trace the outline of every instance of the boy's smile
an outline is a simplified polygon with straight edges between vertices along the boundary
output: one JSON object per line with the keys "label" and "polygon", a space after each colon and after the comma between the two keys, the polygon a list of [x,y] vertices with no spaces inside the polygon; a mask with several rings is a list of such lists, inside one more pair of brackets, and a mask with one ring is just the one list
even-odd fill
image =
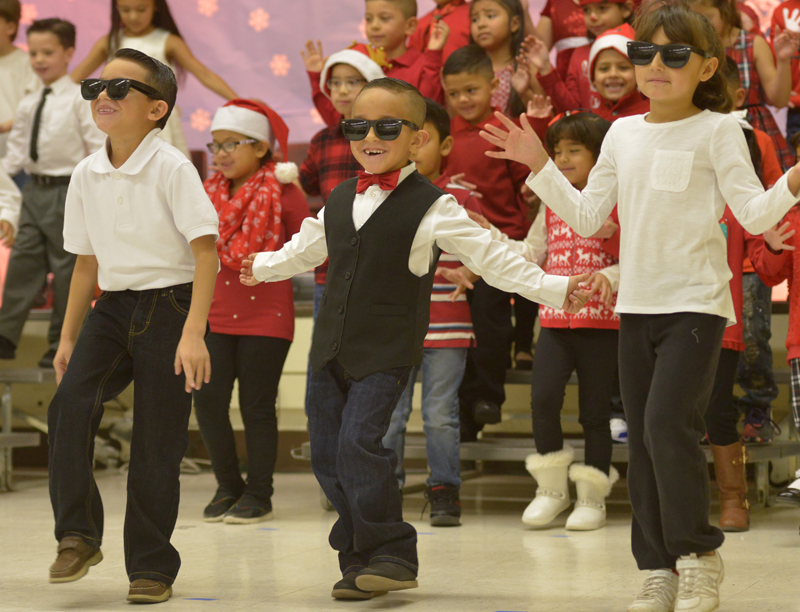
{"label": "boy's smile", "polygon": [[628,58],[624,56],[614,49],[605,49],[599,53],[595,61],[594,76],[594,85],[598,92],[604,99],[616,102],[635,90],[636,85],[634,69],[633,65]]}

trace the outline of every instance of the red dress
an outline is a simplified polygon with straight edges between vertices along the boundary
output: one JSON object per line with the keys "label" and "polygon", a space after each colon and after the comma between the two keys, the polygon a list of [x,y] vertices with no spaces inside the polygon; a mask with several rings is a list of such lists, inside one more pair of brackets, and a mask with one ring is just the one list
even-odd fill
{"label": "red dress", "polygon": [[746,106],[748,113],[748,119],[752,126],[766,132],[773,141],[782,168],[785,172],[794,165],[795,161],[794,155],[780,131],[774,118],[766,105],[766,97],[754,62],[754,41],[756,35],[740,30],[740,34],[734,44],[726,50],[728,55],[738,63],[741,85],[747,93]]}

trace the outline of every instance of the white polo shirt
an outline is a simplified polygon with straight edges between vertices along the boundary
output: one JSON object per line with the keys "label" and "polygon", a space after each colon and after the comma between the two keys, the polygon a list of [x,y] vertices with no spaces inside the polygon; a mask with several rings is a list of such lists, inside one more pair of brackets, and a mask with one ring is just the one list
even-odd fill
{"label": "white polo shirt", "polygon": [[98,282],[101,289],[110,291],[155,289],[193,281],[195,262],[189,242],[204,235],[218,236],[218,216],[205,191],[196,169],[179,150],[157,137],[160,130],[154,129],[147,135],[133,154],[119,169],[114,168],[108,157],[107,144],[78,164],[72,176],[66,200],[64,226],[64,249],[78,255],[95,255],[99,263]]}

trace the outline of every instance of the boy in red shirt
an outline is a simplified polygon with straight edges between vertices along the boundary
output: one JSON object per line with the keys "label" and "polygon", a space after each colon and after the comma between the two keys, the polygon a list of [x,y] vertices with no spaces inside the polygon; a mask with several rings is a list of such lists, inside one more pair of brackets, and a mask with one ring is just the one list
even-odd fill
{"label": "boy in red shirt", "polygon": [[[445,20],[438,20],[431,30],[425,53],[406,47],[406,39],[415,32],[417,24],[417,9],[416,0],[366,0],[365,24],[369,45],[355,43],[351,48],[365,53],[382,68],[386,76],[404,81],[416,87],[423,96],[439,101],[444,101],[439,74],[442,66],[442,50],[448,39],[449,28]],[[323,64],[322,43],[309,40],[306,44],[305,52],[301,53],[314,88]],[[322,96],[314,95],[314,101],[317,109],[328,125],[336,125],[342,118]]]}
{"label": "boy in red shirt", "polygon": [[442,50],[442,62],[446,60],[452,52],[470,43],[470,8],[468,0],[435,0],[437,7],[419,19],[416,29],[409,39],[408,47],[422,53],[426,49],[431,37],[432,32],[436,24],[440,20],[446,23],[450,31],[446,42]]}
{"label": "boy in red shirt", "polygon": [[[448,59],[443,68],[443,80],[448,101],[457,114],[450,125],[455,145],[447,160],[447,171],[452,175],[463,172],[465,180],[476,185],[476,191],[483,195],[481,206],[485,217],[510,238],[520,240],[524,238],[530,225],[520,192],[529,171],[518,163],[485,157],[484,151],[492,147],[478,135],[485,125],[498,123],[491,106],[491,97],[497,84],[491,61],[485,52],[475,45],[456,50]],[[477,281],[470,302],[477,344],[469,353],[466,373],[459,393],[462,407],[462,439],[472,438],[483,425],[500,422],[500,406],[505,400],[505,371],[509,365],[512,339],[511,310],[511,295]]]}

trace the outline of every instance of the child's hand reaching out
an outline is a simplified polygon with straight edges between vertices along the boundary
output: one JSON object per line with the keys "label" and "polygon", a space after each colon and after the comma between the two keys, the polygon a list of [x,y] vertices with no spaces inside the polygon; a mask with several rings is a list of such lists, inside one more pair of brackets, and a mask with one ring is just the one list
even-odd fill
{"label": "child's hand reaching out", "polygon": [[610,282],[607,277],[600,272],[596,272],[588,279],[587,283],[594,292],[599,294],[598,296],[601,302],[608,306],[612,306],[613,298],[614,293]]}
{"label": "child's hand reaching out", "polygon": [[526,55],[531,66],[540,74],[545,75],[550,73],[553,69],[549,57],[550,51],[543,41],[532,35],[526,36],[521,45],[522,50]]}
{"label": "child's hand reaching out", "polygon": [[519,162],[528,166],[532,172],[537,173],[544,167],[550,158],[537,135],[531,126],[525,114],[520,115],[521,128],[516,125],[501,112],[496,111],[495,116],[505,126],[505,130],[490,124],[485,125],[485,131],[480,131],[480,136],[502,150],[498,151],[485,151],[486,156],[501,159],[506,159]]}
{"label": "child's hand reaching out", "polygon": [[464,265],[458,268],[453,268],[437,267],[436,274],[442,276],[449,281],[457,285],[456,289],[449,295],[451,302],[455,302],[457,298],[468,289],[474,289],[473,283],[481,278],[476,275]]}
{"label": "child's hand reaching out", "polygon": [[307,72],[322,72],[324,65],[324,57],[321,42],[316,40],[316,46],[313,40],[307,40],[305,47],[305,51],[300,50]]}
{"label": "child's hand reaching out", "polygon": [[791,223],[787,222],[780,226],[778,225],[764,232],[763,236],[769,248],[774,252],[779,252],[783,250],[791,251],[795,250],[795,247],[786,243],[786,241],[796,234],[795,230],[791,229]]}
{"label": "child's hand reaching out", "polygon": [[449,35],[450,29],[447,23],[440,19],[435,22],[435,24],[431,29],[430,36],[427,48],[430,50],[439,51],[443,49],[447,41]]}
{"label": "child's hand reaching out", "polygon": [[591,286],[588,288],[581,287],[582,284],[587,284],[590,279],[589,273],[570,277],[568,288],[567,297],[562,308],[567,314],[577,314],[586,304],[592,296],[596,294],[599,288]]}
{"label": "child's hand reaching out", "polygon": [[240,281],[243,285],[250,286],[254,286],[261,282],[255,279],[253,271],[253,263],[258,253],[252,253],[242,260],[240,272]]}
{"label": "child's hand reaching out", "polygon": [[527,105],[527,115],[531,116],[531,117],[544,119],[552,117],[553,113],[553,106],[550,96],[534,95]]}

